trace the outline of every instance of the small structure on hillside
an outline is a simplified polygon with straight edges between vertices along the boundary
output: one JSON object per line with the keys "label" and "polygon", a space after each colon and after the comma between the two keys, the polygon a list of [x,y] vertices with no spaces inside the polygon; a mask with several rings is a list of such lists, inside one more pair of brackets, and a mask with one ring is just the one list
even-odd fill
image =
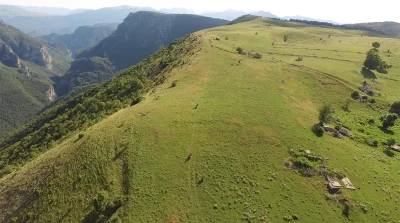
{"label": "small structure on hillside", "polygon": [[350,189],[355,190],[356,189],[347,177],[346,177],[342,179],[342,181],[347,189]]}
{"label": "small structure on hillside", "polygon": [[398,145],[393,145],[392,144],[391,149],[395,151],[400,152],[400,146]]}
{"label": "small structure on hillside", "polygon": [[324,124],[324,126],[323,127],[326,132],[331,132],[336,133],[337,132],[335,128],[329,126]]}
{"label": "small structure on hillside", "polygon": [[328,175],[325,176],[325,177],[327,181],[327,187],[329,191],[329,193],[334,194],[339,193],[341,188],[341,184]]}
{"label": "small structure on hillside", "polygon": [[216,40],[219,41],[221,39],[218,37],[216,37]]}

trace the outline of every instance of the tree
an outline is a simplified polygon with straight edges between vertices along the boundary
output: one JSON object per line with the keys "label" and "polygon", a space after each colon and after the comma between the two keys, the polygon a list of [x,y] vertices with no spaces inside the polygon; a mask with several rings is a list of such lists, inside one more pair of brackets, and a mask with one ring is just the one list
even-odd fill
{"label": "tree", "polygon": [[377,50],[379,47],[380,49],[380,43],[378,42],[373,42],[372,44],[373,48]]}
{"label": "tree", "polygon": [[389,147],[395,145],[396,145],[396,140],[392,138],[390,140],[389,138],[386,142],[386,143]]}
{"label": "tree", "polygon": [[393,104],[391,107],[391,111],[392,113],[396,113],[396,114],[400,115],[400,101],[398,101],[394,103]]}
{"label": "tree", "polygon": [[333,120],[333,116],[332,116],[335,112],[335,111],[332,105],[329,104],[325,104],[319,111],[319,120],[324,123],[329,123]]}
{"label": "tree", "polygon": [[370,70],[376,70],[381,65],[382,61],[378,53],[375,49],[371,49],[367,54],[367,57],[364,63],[364,66]]}
{"label": "tree", "polygon": [[240,47],[239,46],[236,50],[239,54],[243,54],[244,53],[244,49]]}
{"label": "tree", "polygon": [[286,41],[287,43],[288,37],[288,35],[286,33],[283,38],[285,43]]}
{"label": "tree", "polygon": [[382,117],[381,116],[382,126],[384,129],[388,129],[389,127],[393,127],[395,124],[395,122],[398,118],[399,117],[395,114],[388,114],[390,115],[386,115]]}

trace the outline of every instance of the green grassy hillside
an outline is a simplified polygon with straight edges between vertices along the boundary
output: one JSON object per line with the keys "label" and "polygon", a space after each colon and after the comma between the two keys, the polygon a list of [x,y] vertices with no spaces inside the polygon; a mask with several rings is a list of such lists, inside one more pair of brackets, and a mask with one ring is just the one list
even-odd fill
{"label": "green grassy hillside", "polygon": [[[50,110],[42,116],[42,120],[48,115],[47,123],[37,120],[31,123],[30,127],[1,146],[2,171],[8,167],[11,172],[0,179],[0,221],[29,222],[298,222],[398,222],[400,218],[398,207],[400,192],[399,154],[387,152],[384,143],[389,137],[400,141],[400,124],[385,132],[380,129],[380,116],[389,112],[391,104],[400,98],[400,93],[396,87],[400,78],[399,50],[400,40],[374,36],[365,32],[323,28],[264,19],[201,31],[178,42],[114,78]],[[311,126],[318,122],[318,109],[324,104],[332,104],[336,111],[334,117],[354,133],[354,137],[335,138],[326,132],[321,138],[312,133]],[[365,54],[376,40],[381,43],[381,54],[389,49],[392,54],[384,59],[393,66],[388,75],[361,71]],[[342,189],[341,195],[329,195],[323,173],[349,178],[357,190]],[[375,103],[364,103],[351,99],[350,94],[361,86],[363,81],[374,86],[378,94],[374,97]],[[110,110],[90,112],[89,106],[113,100]],[[264,54],[262,59],[255,59],[235,52],[238,46],[249,52]],[[127,89],[125,83],[139,79],[144,85],[140,88]],[[138,90],[145,96],[140,103],[130,106],[132,98],[135,102]],[[299,161],[316,168],[307,170],[294,168]],[[71,118],[50,118],[57,111]],[[156,72],[148,72],[159,64],[168,64]],[[305,157],[303,150],[310,150],[313,156]],[[53,130],[55,126],[69,130],[65,132]],[[367,145],[377,139],[377,147]],[[112,115],[106,116],[121,107],[125,107]],[[283,35],[288,35],[288,43],[283,41]],[[86,95],[88,102],[83,101],[82,95]],[[295,61],[302,56],[304,61]],[[341,109],[347,103],[348,109]]]}

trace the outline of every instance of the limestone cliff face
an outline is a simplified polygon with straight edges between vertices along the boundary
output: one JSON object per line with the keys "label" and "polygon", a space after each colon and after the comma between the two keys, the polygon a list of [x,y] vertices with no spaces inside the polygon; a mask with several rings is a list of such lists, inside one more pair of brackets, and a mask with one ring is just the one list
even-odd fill
{"label": "limestone cliff face", "polygon": [[21,63],[20,59],[17,54],[15,54],[11,47],[4,43],[0,43],[0,61],[5,65],[11,67],[17,68],[21,68]]}
{"label": "limestone cliff face", "polygon": [[57,95],[55,91],[53,86],[50,86],[49,90],[46,92],[48,100],[49,99],[52,103],[57,97]]}
{"label": "limestone cliff face", "polygon": [[21,58],[25,60],[30,61],[46,68],[50,70],[53,68],[53,59],[48,50],[44,45],[39,46],[41,47],[33,48],[28,48],[24,49],[23,46],[20,50],[22,54]]}

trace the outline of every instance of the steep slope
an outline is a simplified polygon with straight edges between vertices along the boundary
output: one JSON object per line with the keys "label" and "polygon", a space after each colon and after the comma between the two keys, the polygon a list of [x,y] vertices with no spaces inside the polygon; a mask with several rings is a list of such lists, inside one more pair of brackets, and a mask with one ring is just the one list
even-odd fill
{"label": "steep slope", "polygon": [[164,14],[152,12],[142,12],[131,13],[112,35],[102,41],[94,47],[84,51],[77,55],[77,58],[89,58],[95,56],[107,58],[111,61],[118,70],[124,69],[137,63],[141,60],[147,57],[153,53],[166,46],[174,40],[196,31],[226,24],[226,21],[193,15]]}
{"label": "steep slope", "polygon": [[[400,65],[398,61],[400,40],[370,36],[368,32],[324,28],[280,21],[283,26],[274,25],[276,21],[264,19],[201,31],[175,43],[118,76],[49,111],[17,137],[2,146],[3,171],[7,164],[23,166],[0,179],[0,220],[43,222],[312,222],[397,222],[400,218],[396,204],[400,196],[397,192],[400,179],[398,172],[398,155],[387,155],[383,141],[390,137],[400,140],[398,123],[392,130],[393,135],[381,131],[377,120],[382,113],[390,110],[388,104],[400,98],[398,87]],[[390,48],[393,54],[386,60],[395,67],[387,74],[376,74],[376,80],[367,79],[358,72],[365,56],[362,52],[369,50],[373,41],[379,41],[384,49]],[[318,109],[326,102],[336,107],[335,118],[352,130],[354,136],[338,139],[327,133],[322,137],[315,136],[310,129],[318,120]],[[375,104],[350,100],[348,111],[341,108],[363,81],[380,84]],[[330,174],[340,179],[344,176],[349,177],[357,190],[342,189],[341,195],[329,194],[322,174]],[[233,52],[240,46],[248,52],[265,54],[260,60]],[[139,103],[127,108],[132,100],[136,102],[138,86],[137,77],[145,86],[140,91],[145,98]],[[305,159],[312,164],[308,168],[296,168],[296,163]],[[366,144],[373,137],[380,143],[377,148]],[[289,34],[290,42],[284,42],[282,36]],[[366,124],[371,119],[376,119],[376,124]],[[305,58],[301,62],[295,61],[299,57]],[[310,150],[311,155],[305,155],[305,150]],[[97,109],[103,103],[109,105]],[[119,108],[123,109],[109,116]]]}
{"label": "steep slope", "polygon": [[28,36],[20,31],[0,21],[0,95],[0,112],[1,116],[0,131],[0,138],[13,129],[33,118],[38,112],[55,99],[54,90],[52,86],[53,82],[51,78],[55,76],[63,74],[69,67],[70,57],[65,53]]}
{"label": "steep slope", "polygon": [[113,23],[117,22],[119,23],[123,21],[129,13],[138,11],[143,10],[152,11],[155,9],[138,7],[123,6],[118,7],[104,8],[101,9],[86,11],[79,13],[70,15],[62,16],[52,16],[40,17],[24,16],[20,16],[9,18],[4,19],[7,23],[27,33],[31,33],[33,32],[38,36],[47,35],[52,33],[69,34],[64,31],[66,30],[71,30],[70,34],[76,29],[81,26],[93,25],[100,23]]}
{"label": "steep slope", "polygon": [[93,57],[89,58],[80,59],[76,60],[71,63],[71,67],[66,74],[54,80],[56,83],[55,88],[56,94],[60,96],[68,93],[77,87],[82,87],[88,85],[93,84],[104,81],[112,77],[115,72],[115,68],[109,60],[105,58]]}
{"label": "steep slope", "polygon": [[400,34],[400,23],[394,22],[375,22],[373,23],[368,23],[350,24],[346,25],[346,26],[354,28],[366,28],[374,30],[380,32],[382,32],[390,36],[399,36]]}
{"label": "steep slope", "polygon": [[102,40],[107,37],[115,31],[118,25],[114,23],[109,25],[105,24],[102,24],[90,26],[83,26],[78,28],[71,34],[60,35],[54,33],[49,35],[38,37],[42,40],[47,42],[51,44],[61,45],[65,46],[75,55],[78,51],[92,47],[99,43]]}

